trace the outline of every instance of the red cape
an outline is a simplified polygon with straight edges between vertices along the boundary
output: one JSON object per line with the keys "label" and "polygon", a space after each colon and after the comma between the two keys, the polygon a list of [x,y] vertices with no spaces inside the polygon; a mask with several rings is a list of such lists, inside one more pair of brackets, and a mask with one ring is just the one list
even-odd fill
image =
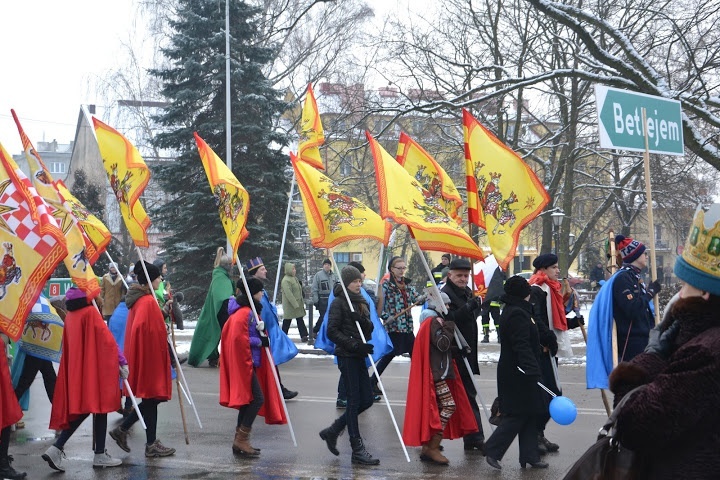
{"label": "red cape", "polygon": [[[422,322],[416,338],[412,357],[408,384],[403,432],[403,440],[407,446],[420,446],[428,442],[433,435],[441,431],[441,425],[430,361],[430,327],[431,319],[429,318]],[[443,439],[455,439],[478,431],[478,427],[459,374],[457,367],[453,361],[453,366],[455,378],[446,380],[456,405],[456,410],[443,432]]]}
{"label": "red cape", "polygon": [[127,320],[125,340],[125,356],[128,362],[129,370],[128,382],[136,397],[144,399],[155,399],[165,401],[172,398],[172,389],[169,354],[166,328],[162,313],[154,298],[150,294],[140,297],[130,308]]}
{"label": "red cape", "polygon": [[120,406],[118,347],[112,335],[99,312],[94,306],[88,306],[81,309],[67,312],[65,320],[62,353],[54,394],[49,429],[63,430],[68,428],[70,423],[82,414],[107,413],[116,411]]}
{"label": "red cape", "polygon": [[17,423],[23,416],[20,406],[14,392],[5,348],[5,343],[1,340],[2,347],[0,350],[0,429]]}
{"label": "red cape", "polygon": [[[242,307],[231,315],[224,326],[221,337],[220,386],[220,404],[226,407],[238,409],[252,401],[251,379],[253,366],[248,329],[252,313],[249,307]],[[286,424],[287,422],[282,405],[282,400],[278,391],[267,356],[269,352],[269,348],[263,348],[260,365],[255,370],[265,401],[258,414],[264,416],[266,424]]]}

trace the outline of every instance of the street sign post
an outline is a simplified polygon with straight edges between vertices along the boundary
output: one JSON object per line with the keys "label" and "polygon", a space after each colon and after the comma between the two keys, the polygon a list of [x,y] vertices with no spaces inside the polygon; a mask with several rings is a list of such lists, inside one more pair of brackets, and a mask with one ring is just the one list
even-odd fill
{"label": "street sign post", "polygon": [[634,151],[646,151],[642,109],[646,109],[647,147],[649,152],[670,155],[684,155],[681,105],[679,101],[604,86],[596,84],[595,92],[598,115],[600,147]]}

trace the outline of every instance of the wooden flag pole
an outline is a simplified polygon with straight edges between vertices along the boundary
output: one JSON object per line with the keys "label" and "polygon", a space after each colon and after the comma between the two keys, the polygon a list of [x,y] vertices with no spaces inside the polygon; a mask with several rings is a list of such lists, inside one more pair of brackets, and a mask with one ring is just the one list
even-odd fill
{"label": "wooden flag pole", "polygon": [[[282,394],[282,390],[273,357],[269,347],[264,347],[267,357],[275,382],[278,396],[279,395],[288,424],[289,429],[294,446],[297,447],[297,443],[295,435],[285,400]],[[243,269],[239,268],[241,279],[253,313],[257,321],[262,321],[255,307],[245,275]],[[236,251],[235,258],[239,267],[242,266]],[[267,336],[266,330],[258,333],[262,336]]]}
{"label": "wooden flag pole", "polygon": [[[379,387],[391,418],[407,461],[410,462],[410,458],[396,420],[391,408],[390,403],[385,391],[381,378],[371,354],[367,355],[377,380]],[[348,294],[346,287],[342,281],[340,283],[346,300],[352,313],[355,312],[354,308]],[[356,321],[355,323],[361,338],[364,343],[368,342],[361,328],[360,324]],[[333,260],[333,266],[339,278],[342,278],[338,267],[331,250],[330,251],[330,256]]]}
{"label": "wooden flag pole", "polygon": [[[657,271],[656,256],[654,223],[650,171],[650,163],[649,140],[647,128],[646,109],[642,107],[643,128],[645,144],[645,149],[643,157],[644,164],[646,195],[649,234],[650,256],[650,271],[652,280],[657,280]],[[660,322],[659,299],[657,294],[653,296],[655,324],[658,325]]]}
{"label": "wooden flag pole", "polygon": [[[184,435],[186,445],[190,445],[186,419],[182,397],[180,393],[182,388],[180,381],[180,376],[176,374],[176,383],[178,391],[178,398],[181,417],[183,425]],[[173,350],[176,351],[176,344],[175,337],[174,328],[173,324],[175,319],[171,308],[170,313],[171,318],[170,321],[170,329],[172,341]],[[175,363],[179,367],[179,363]]]}

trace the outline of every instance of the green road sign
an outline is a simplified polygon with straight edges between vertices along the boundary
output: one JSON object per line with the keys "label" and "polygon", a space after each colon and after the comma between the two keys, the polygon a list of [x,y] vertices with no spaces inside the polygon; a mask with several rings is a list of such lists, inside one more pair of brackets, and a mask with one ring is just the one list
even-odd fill
{"label": "green road sign", "polygon": [[72,287],[73,283],[71,278],[50,278],[46,284],[42,292],[44,296],[48,298],[53,296],[64,295],[70,287]]}
{"label": "green road sign", "polygon": [[642,120],[642,108],[646,109],[648,140],[648,148],[650,152],[671,155],[684,155],[681,105],[679,101],[604,86],[596,84],[595,92],[598,115],[600,147],[636,151],[645,151],[645,141]]}

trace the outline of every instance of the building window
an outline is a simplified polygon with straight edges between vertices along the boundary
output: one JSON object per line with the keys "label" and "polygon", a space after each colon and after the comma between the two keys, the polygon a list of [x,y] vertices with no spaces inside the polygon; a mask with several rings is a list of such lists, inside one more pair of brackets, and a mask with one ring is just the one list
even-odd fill
{"label": "building window", "polygon": [[363,257],[362,253],[352,253],[351,255],[352,261],[360,262],[361,264]]}
{"label": "building window", "polygon": [[343,158],[340,163],[340,167],[339,168],[341,177],[342,176],[348,176],[352,174],[352,166],[351,161],[347,158]]}
{"label": "building window", "polygon": [[50,162],[49,169],[51,174],[62,174],[66,173],[66,167],[65,163],[61,162]]}
{"label": "building window", "polygon": [[334,252],[336,262],[340,265],[341,264],[345,264],[345,265],[351,261],[362,262],[363,254],[360,252]]}

